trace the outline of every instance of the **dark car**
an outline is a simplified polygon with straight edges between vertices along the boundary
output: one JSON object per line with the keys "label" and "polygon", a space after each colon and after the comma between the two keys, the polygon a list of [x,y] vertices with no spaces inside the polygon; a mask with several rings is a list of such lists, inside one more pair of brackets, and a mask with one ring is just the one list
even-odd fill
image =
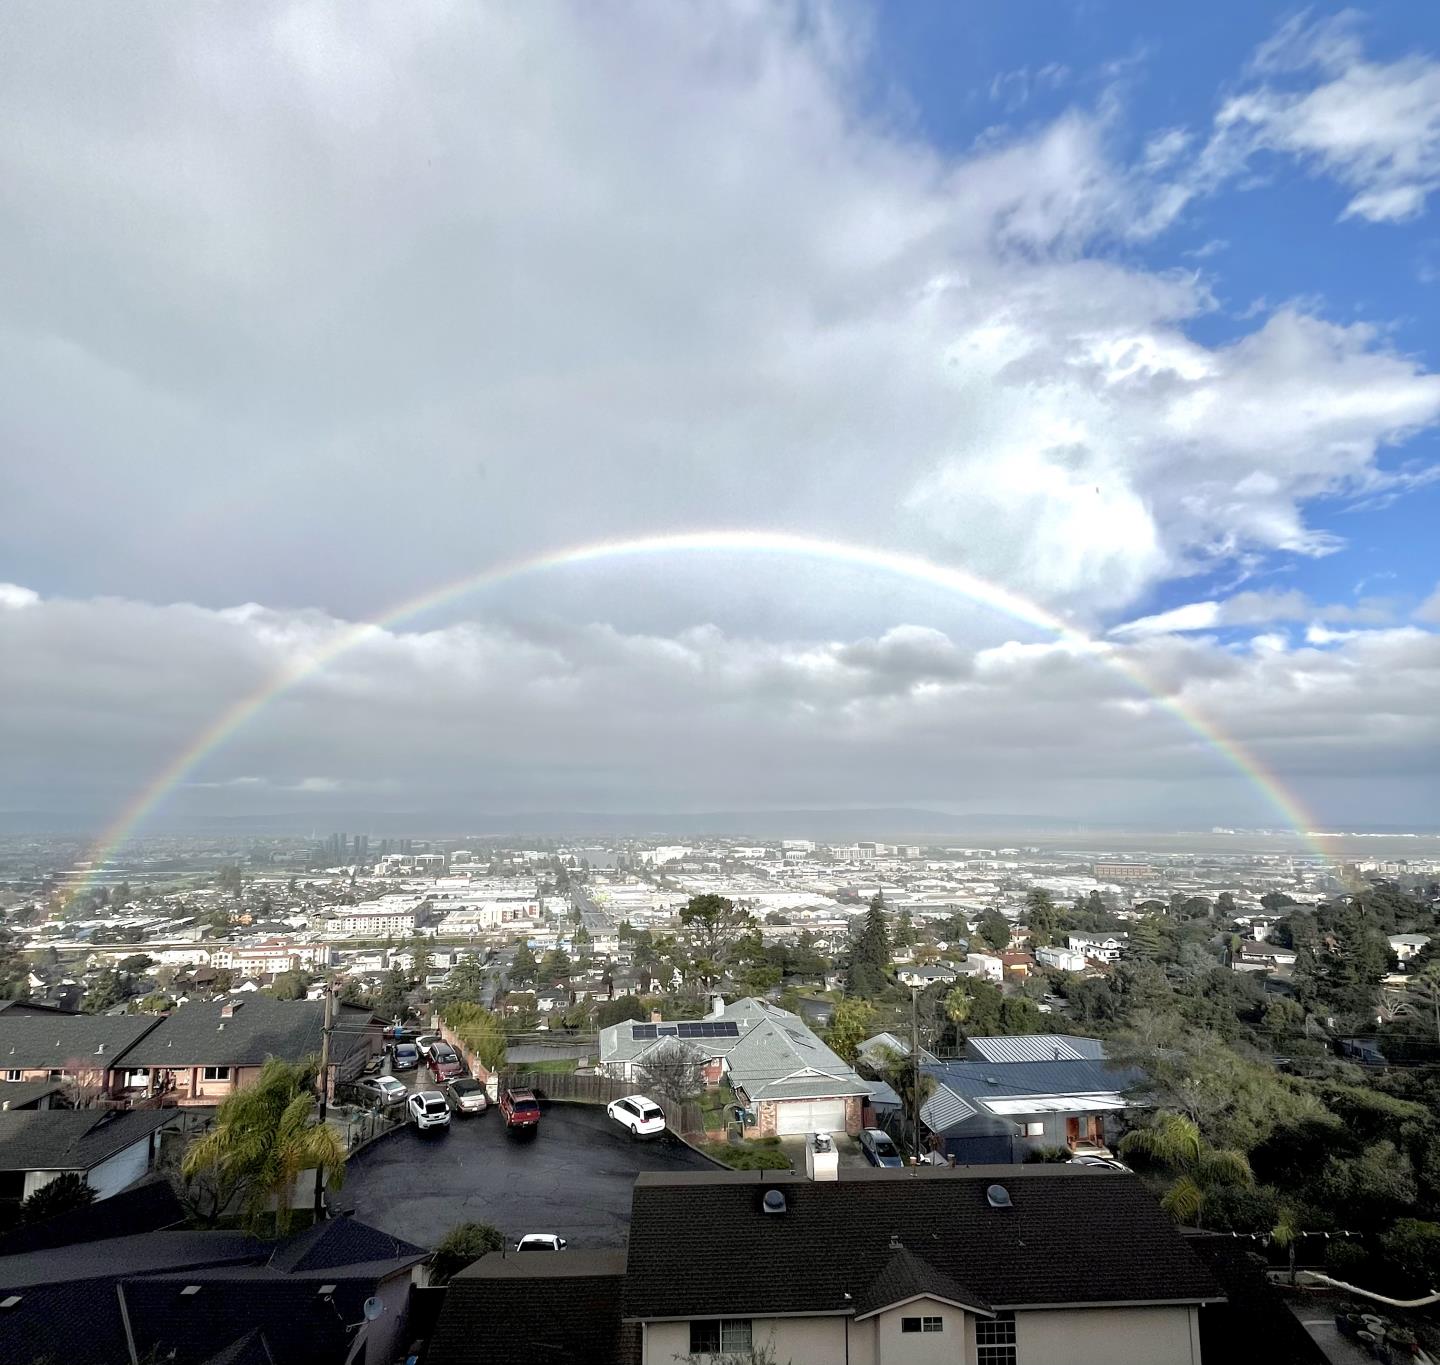
{"label": "dark car", "polygon": [[431,1048],[427,1061],[428,1068],[438,1084],[464,1075],[466,1069],[455,1049],[443,1042],[439,1042]]}
{"label": "dark car", "polygon": [[859,1136],[859,1142],[862,1152],[870,1163],[878,1167],[896,1168],[904,1166],[904,1160],[888,1135],[881,1129],[864,1129]]}
{"label": "dark car", "polygon": [[413,1070],[418,1067],[420,1060],[420,1054],[418,1048],[412,1043],[398,1043],[394,1048],[392,1056],[392,1070],[397,1071]]}

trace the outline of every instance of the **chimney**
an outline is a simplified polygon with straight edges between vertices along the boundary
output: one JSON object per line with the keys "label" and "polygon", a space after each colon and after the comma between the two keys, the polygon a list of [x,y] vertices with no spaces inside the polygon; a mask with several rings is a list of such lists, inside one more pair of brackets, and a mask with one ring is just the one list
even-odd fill
{"label": "chimney", "polygon": [[711,1007],[707,1018],[716,1019],[722,1017],[725,1009],[725,1003],[722,995],[716,994],[711,997]]}
{"label": "chimney", "polygon": [[651,1024],[658,1024],[663,1022],[663,1014],[661,1010],[657,1009],[652,1009],[650,1018]]}
{"label": "chimney", "polygon": [[228,1001],[221,1007],[220,1016],[223,1020],[233,1017],[239,1005],[236,1001]]}

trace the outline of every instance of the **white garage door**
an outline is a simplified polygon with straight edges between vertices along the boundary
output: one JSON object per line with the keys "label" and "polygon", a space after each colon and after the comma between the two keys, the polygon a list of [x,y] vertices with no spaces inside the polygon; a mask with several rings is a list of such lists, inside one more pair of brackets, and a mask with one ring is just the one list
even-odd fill
{"label": "white garage door", "polygon": [[810,1101],[784,1101],[777,1104],[777,1131],[780,1135],[805,1134],[816,1132],[843,1132],[845,1127],[845,1104],[842,1098]]}

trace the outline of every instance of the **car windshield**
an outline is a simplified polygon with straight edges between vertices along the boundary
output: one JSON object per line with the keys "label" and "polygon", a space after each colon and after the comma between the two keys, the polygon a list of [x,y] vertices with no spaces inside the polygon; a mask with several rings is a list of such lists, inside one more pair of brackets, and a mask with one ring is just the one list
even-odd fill
{"label": "car windshield", "polygon": [[872,1140],[873,1149],[878,1156],[898,1156],[897,1150],[889,1138],[883,1135],[876,1135]]}
{"label": "car windshield", "polygon": [[531,1099],[524,1100],[513,1100],[512,1105],[513,1109],[517,1111],[527,1111],[538,1110],[539,1106],[538,1101]]}
{"label": "car windshield", "polygon": [[477,1092],[482,1089],[478,1081],[468,1078],[455,1081],[452,1085],[452,1090],[457,1094],[467,1095]]}

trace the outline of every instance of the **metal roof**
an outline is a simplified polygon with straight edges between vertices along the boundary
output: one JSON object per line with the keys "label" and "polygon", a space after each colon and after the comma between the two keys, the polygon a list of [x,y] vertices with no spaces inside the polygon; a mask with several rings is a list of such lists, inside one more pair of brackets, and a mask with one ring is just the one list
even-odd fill
{"label": "metal roof", "polygon": [[1019,1062],[1038,1062],[1058,1060],[1103,1059],[1105,1055],[1102,1040],[1059,1034],[1038,1034],[1018,1036],[968,1038],[965,1044],[966,1053],[981,1061],[1008,1063]]}

